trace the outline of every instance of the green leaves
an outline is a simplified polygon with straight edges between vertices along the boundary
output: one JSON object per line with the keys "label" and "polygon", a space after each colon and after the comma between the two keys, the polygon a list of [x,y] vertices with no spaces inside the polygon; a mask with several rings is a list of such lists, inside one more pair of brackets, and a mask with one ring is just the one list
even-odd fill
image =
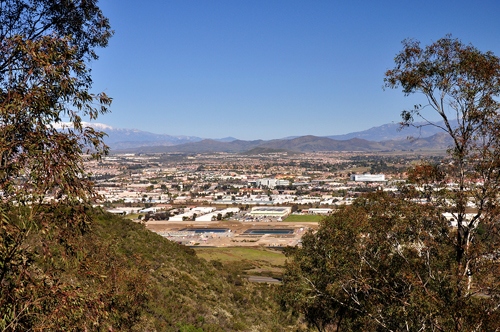
{"label": "green leaves", "polygon": [[[78,262],[78,238],[90,229],[91,219],[89,207],[95,194],[83,168],[83,152],[88,151],[97,159],[108,150],[102,141],[103,133],[81,127],[81,116],[88,116],[93,119],[106,112],[111,100],[107,95],[94,95],[90,93],[92,82],[87,65],[87,59],[97,59],[94,48],[105,46],[112,33],[107,20],[93,1],[0,0],[0,116],[0,191],[2,195],[0,223],[0,316],[1,330],[29,330],[36,326],[45,329],[71,329],[66,324],[77,316],[78,308],[85,308],[80,317],[96,322],[107,314],[98,299],[82,298],[79,289],[69,280],[64,279],[61,270],[67,269],[72,257]],[[68,117],[73,128],[60,132],[52,125]],[[52,313],[52,322],[44,321]],[[100,309],[96,311],[89,310],[93,306]]]}
{"label": "green leaves", "polygon": [[[455,330],[454,324],[459,320],[462,325],[459,331],[468,331],[479,324],[495,325],[496,317],[478,315],[489,303],[490,299],[482,299],[472,293],[463,296],[463,289],[455,287],[462,277],[454,274],[459,265],[454,258],[455,244],[453,238],[454,231],[440,215],[440,209],[431,206],[412,203],[403,197],[395,198],[379,193],[357,201],[350,207],[342,209],[322,222],[317,232],[306,234],[302,248],[287,252],[291,260],[287,267],[280,293],[282,306],[303,313],[308,321],[322,330],[334,326],[345,331],[370,330],[410,331],[429,330]],[[483,270],[482,280],[494,277],[495,273],[486,271],[499,263],[485,262],[490,268],[476,266],[476,270]]]}
{"label": "green leaves", "polygon": [[[489,52],[484,53],[470,45],[465,45],[448,35],[423,49],[416,40],[403,40],[403,50],[395,57],[395,68],[386,71],[385,87],[402,88],[404,94],[422,93],[427,103],[402,112],[402,127],[412,125],[419,116],[429,125],[437,126],[453,138],[448,157],[438,164],[423,162],[409,170],[408,181],[397,198],[380,193],[360,199],[350,207],[342,209],[321,224],[317,232],[304,236],[303,247],[288,253],[292,260],[287,268],[281,293],[282,306],[305,314],[309,322],[321,330],[334,327],[340,330],[423,331],[490,331],[499,329],[500,270],[498,225],[500,182],[500,128],[498,118],[500,106],[497,101],[500,91],[500,59]],[[434,111],[442,118],[444,125],[429,121],[427,111]],[[415,204],[423,198],[427,205]]]}

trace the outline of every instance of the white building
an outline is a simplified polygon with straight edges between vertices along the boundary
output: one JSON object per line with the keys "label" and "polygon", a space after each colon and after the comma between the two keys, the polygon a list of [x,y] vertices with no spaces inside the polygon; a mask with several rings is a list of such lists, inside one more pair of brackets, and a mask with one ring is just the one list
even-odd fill
{"label": "white building", "polygon": [[[442,216],[446,218],[446,219],[450,224],[450,226],[455,228],[458,227],[458,223],[457,219],[458,217],[456,213],[452,213],[444,212],[446,213],[442,213]],[[465,217],[464,220],[465,222],[469,222],[477,215],[474,213],[466,213],[464,217]],[[480,220],[478,219],[477,219],[474,224],[474,227],[478,227],[477,226]]]}
{"label": "white building", "polygon": [[139,211],[139,213],[155,213],[163,209],[159,207],[149,207],[151,208],[146,208]]}
{"label": "white building", "polygon": [[289,186],[290,182],[288,180],[278,179],[273,179],[266,178],[262,179],[255,180],[257,188],[258,187],[263,187],[274,188],[277,186]]}
{"label": "white building", "polygon": [[301,211],[305,214],[305,213],[313,215],[328,215],[332,213],[333,213],[333,209],[327,208],[311,208],[309,209]]}
{"label": "white building", "polygon": [[359,175],[355,174],[351,175],[350,179],[353,181],[360,182],[385,182],[385,175],[383,174],[371,174],[367,173],[365,174]]}
{"label": "white building", "polygon": [[208,214],[212,212],[217,208],[213,207],[196,207],[182,214],[177,215],[170,217],[169,221],[182,221],[185,219],[191,220],[194,216],[196,213],[196,216],[200,216]]}
{"label": "white building", "polygon": [[255,217],[259,216],[280,217],[284,217],[288,216],[291,212],[291,207],[253,207],[250,213],[251,216]]}

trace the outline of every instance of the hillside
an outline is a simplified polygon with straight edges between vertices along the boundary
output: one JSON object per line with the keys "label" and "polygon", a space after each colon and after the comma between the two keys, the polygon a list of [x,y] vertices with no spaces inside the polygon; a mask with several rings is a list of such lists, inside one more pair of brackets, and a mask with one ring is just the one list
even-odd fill
{"label": "hillside", "polygon": [[193,152],[197,153],[210,152],[223,152],[236,153],[246,151],[261,145],[265,141],[259,140],[252,141],[236,140],[228,142],[223,142],[210,139],[206,139],[199,142],[187,143],[174,146],[162,146],[152,147],[146,146],[136,149],[130,149],[120,151],[122,152],[130,152],[153,153],[176,152]]}
{"label": "hillside", "polygon": [[[146,230],[144,226],[115,216],[100,215],[94,229],[95,234],[103,243],[113,243],[113,250],[116,255],[124,255],[130,262],[141,261],[147,292],[139,319],[132,329],[139,331],[264,331],[297,331],[297,321],[288,319],[279,311],[272,297],[275,286],[250,282],[238,276],[239,270],[231,266],[224,266],[218,261],[209,262],[197,257],[195,251],[167,240],[150,231]],[[141,285],[137,285],[137,289],[141,289]],[[286,328],[292,325],[296,327]]]}
{"label": "hillside", "polygon": [[285,149],[305,152],[328,151],[365,151],[382,150],[383,146],[375,142],[372,142],[356,138],[348,140],[333,140],[328,138],[309,135],[310,136],[304,136],[288,140],[279,140],[267,142],[261,145],[264,147]]}
{"label": "hillside", "polygon": [[381,142],[387,150],[408,150],[412,149],[415,150],[419,149],[432,150],[446,150],[452,143],[452,138],[447,134],[441,132],[429,137],[411,139],[399,140],[393,140]]}
{"label": "hillside", "polygon": [[301,152],[284,149],[279,148],[261,147],[257,147],[250,150],[242,152],[240,152],[240,154],[245,155],[249,155],[249,156],[253,155],[270,154],[285,153],[289,155],[296,154],[301,154]]}

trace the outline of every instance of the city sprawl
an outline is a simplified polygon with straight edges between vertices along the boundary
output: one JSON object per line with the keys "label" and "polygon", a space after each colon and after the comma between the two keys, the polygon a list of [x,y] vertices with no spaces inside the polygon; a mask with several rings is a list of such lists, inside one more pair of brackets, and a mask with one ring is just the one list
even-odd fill
{"label": "city sprawl", "polygon": [[100,206],[105,210],[144,223],[146,227],[173,241],[188,245],[207,246],[253,246],[280,247],[300,244],[301,235],[308,229],[317,228],[318,222],[323,216],[331,214],[340,206],[351,204],[353,199],[365,193],[378,190],[395,192],[406,177],[406,171],[411,164],[425,158],[438,160],[442,157],[410,152],[368,154],[351,152],[341,153],[293,153],[287,152],[252,155],[224,153],[202,154],[116,154],[104,157],[101,161],[88,162],[85,167],[91,173],[100,194]]}

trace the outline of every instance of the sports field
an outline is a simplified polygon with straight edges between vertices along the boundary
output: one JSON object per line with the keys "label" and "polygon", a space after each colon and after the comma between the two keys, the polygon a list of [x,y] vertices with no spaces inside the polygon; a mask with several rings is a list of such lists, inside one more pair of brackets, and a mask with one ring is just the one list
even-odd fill
{"label": "sports field", "polygon": [[326,216],[318,215],[290,215],[283,221],[288,222],[318,222]]}

